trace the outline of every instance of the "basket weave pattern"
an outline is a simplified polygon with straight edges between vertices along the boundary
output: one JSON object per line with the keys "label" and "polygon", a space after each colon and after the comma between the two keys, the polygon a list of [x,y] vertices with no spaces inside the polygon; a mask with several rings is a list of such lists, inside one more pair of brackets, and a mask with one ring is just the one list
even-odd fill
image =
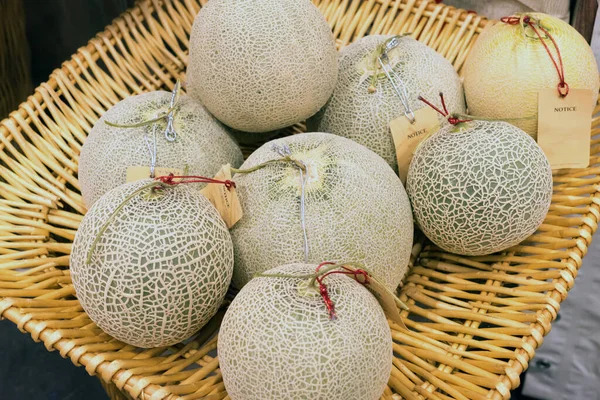
{"label": "basket weave pattern", "polygon": [[[20,108],[0,123],[0,301],[0,315],[16,323],[18,328],[88,371],[99,376],[112,399],[228,399],[214,353],[217,338],[210,339],[224,313],[220,312],[194,341],[165,348],[141,350],[112,339],[91,322],[76,299],[68,268],[71,243],[84,211],[76,175],[79,151],[94,122],[109,108],[127,96],[161,88],[171,90],[177,78],[182,77],[187,63],[187,43],[194,17],[204,0],[145,0],[119,18],[53,73]],[[384,399],[476,399],[507,399],[546,334],[580,267],[600,218],[600,177],[599,140],[593,137],[591,167],[583,170],[562,170],[555,175],[555,189],[550,213],[536,235],[501,255],[462,257],[445,253],[419,240],[413,250],[413,267],[401,290],[401,298],[410,305],[411,313],[403,312],[409,332],[391,324],[396,357]],[[459,70],[478,35],[490,22],[480,16],[428,1],[404,0],[314,0],[328,20],[341,47],[366,34],[410,33],[448,58]],[[592,135],[600,133],[600,118],[594,119]]]}

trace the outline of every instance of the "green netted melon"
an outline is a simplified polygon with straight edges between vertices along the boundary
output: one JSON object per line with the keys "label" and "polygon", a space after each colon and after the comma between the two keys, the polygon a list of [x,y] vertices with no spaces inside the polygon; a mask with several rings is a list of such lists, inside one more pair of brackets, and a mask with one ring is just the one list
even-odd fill
{"label": "green netted melon", "polygon": [[407,179],[407,188],[416,221],[428,238],[445,250],[453,253],[467,255],[486,255],[506,249],[521,242],[535,232],[543,221],[549,209],[552,193],[552,173],[548,160],[536,142],[522,130],[505,122],[474,121],[469,123],[445,127],[422,143],[415,153],[410,166]]}
{"label": "green netted melon", "polygon": [[[241,290],[228,309],[221,326],[218,341],[218,354],[225,387],[232,400],[294,400],[317,399],[340,400],[377,400],[382,395],[390,375],[392,363],[392,339],[385,315],[374,296],[364,287],[349,276],[331,275],[323,279],[335,307],[336,319],[331,321],[319,291],[302,288],[307,279],[261,277],[255,278]],[[268,274],[288,274],[297,275],[314,273],[317,265],[291,264],[269,270]]]}
{"label": "green netted melon", "polygon": [[337,51],[329,25],[310,0],[212,0],[201,9],[194,22],[190,40],[190,58],[186,76],[188,93],[198,99],[222,122],[235,129],[248,132],[262,132],[276,130],[304,120],[313,115],[326,103],[335,86],[337,74]]}
{"label": "green netted melon", "polygon": [[[76,234],[70,260],[71,275],[78,299],[90,318],[105,332],[126,343],[144,348],[171,345],[186,339],[198,331],[217,311],[225,295],[232,276],[233,262],[233,246],[228,230],[214,206],[194,188],[181,185],[158,191],[146,189],[135,195],[137,190],[152,182],[147,179],[120,186],[110,191],[98,200],[85,216]],[[94,242],[99,237],[88,264],[87,259]],[[115,209],[124,203],[123,208],[115,214]]]}
{"label": "green netted melon", "polygon": [[[126,98],[110,109],[97,121],[83,145],[79,160],[79,181],[84,202],[89,209],[102,195],[111,189],[125,183],[127,166],[151,166],[151,155],[145,136],[153,145],[153,124],[134,128],[120,128],[107,125],[106,121],[123,125],[131,125],[155,118],[157,114],[168,110],[172,96],[170,92],[156,91]],[[184,95],[180,97],[174,119],[174,127],[176,131],[176,140],[172,142],[165,139],[166,119],[160,120],[156,127],[156,167],[175,168],[184,171],[188,167],[188,174],[213,177],[223,164],[230,163],[235,167],[242,163],[243,157],[239,147],[225,129],[200,103],[188,96]]]}
{"label": "green netted melon", "polygon": [[[405,111],[403,104],[378,62],[381,47],[391,36],[374,36],[366,36],[340,51],[340,56],[338,82],[331,98],[324,108],[309,121],[309,130],[331,133],[349,138],[369,148],[381,156],[397,171],[396,153],[389,125],[390,121],[403,116]],[[461,113],[465,112],[464,96],[461,82],[451,63],[433,49],[409,37],[398,37],[399,45],[388,52],[390,63],[394,72],[403,82],[407,92],[410,107],[415,111],[425,106],[417,97],[436,98],[439,92],[443,92],[449,109]],[[445,124],[445,119],[439,116],[440,123]],[[377,78],[373,85],[373,75]]]}
{"label": "green netted melon", "polygon": [[[519,24],[515,25],[497,23],[484,31],[478,39],[470,52],[463,69],[465,93],[470,113],[477,116],[496,119],[506,119],[537,139],[538,117],[538,94],[541,89],[556,88],[560,81],[557,71],[544,46],[531,27]],[[569,24],[555,17],[540,13],[527,13],[526,15],[541,23],[555,41],[560,51],[566,82],[571,89],[590,89],[593,94],[592,103],[596,105],[600,84],[597,62],[589,45],[583,37]],[[550,39],[546,37],[545,42],[558,63],[556,50]],[[536,29],[545,37],[536,24]],[[566,131],[564,137],[569,138]]]}
{"label": "green netted melon", "polygon": [[[309,251],[309,262],[354,260],[363,264],[392,290],[396,288],[406,271],[412,247],[413,223],[409,201],[403,186],[396,174],[380,157],[368,149],[348,139],[325,133],[305,133],[274,140],[257,149],[240,168],[247,169],[267,161],[282,158],[273,146],[289,148],[292,157],[306,165],[307,170],[305,190],[305,222]],[[247,174],[236,174],[234,178],[244,215],[231,230],[235,251],[234,285],[242,288],[255,274],[286,263],[304,261],[304,238],[301,223],[301,181],[299,168],[293,164],[278,162]]]}

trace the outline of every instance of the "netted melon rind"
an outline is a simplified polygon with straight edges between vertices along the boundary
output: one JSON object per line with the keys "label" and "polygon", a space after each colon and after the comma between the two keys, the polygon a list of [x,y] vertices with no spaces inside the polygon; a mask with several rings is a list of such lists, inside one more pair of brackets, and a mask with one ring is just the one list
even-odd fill
{"label": "netted melon rind", "polygon": [[[556,88],[559,82],[557,70],[544,47],[531,29],[525,34],[521,26],[498,23],[484,30],[477,40],[466,61],[463,70],[465,92],[470,114],[482,117],[497,119],[511,119],[507,121],[519,127],[536,139],[538,126],[538,94],[541,89]],[[597,61],[588,43],[574,28],[567,23],[552,16],[540,13],[528,13],[526,14],[540,20],[543,26],[549,31],[559,48],[564,68],[566,81],[571,89],[590,89],[593,95],[592,104],[596,106],[600,85]],[[551,41],[547,38],[545,41],[556,60],[556,51]]]}
{"label": "netted melon rind", "polygon": [[415,218],[423,232],[438,246],[449,252],[465,255],[485,255],[504,250],[521,242],[534,233],[544,220],[550,206],[552,194],[552,173],[548,160],[536,142],[522,130],[505,122],[473,121],[469,129],[459,132],[452,132],[452,125],[440,130],[421,145],[414,154],[407,177],[407,187]]}
{"label": "netted melon rind", "polygon": [[[272,149],[273,145],[289,147],[293,157],[307,163],[309,170],[309,179],[306,189],[305,217],[309,246],[309,262],[354,260],[362,263],[392,290],[396,288],[406,271],[412,247],[413,223],[409,200],[400,179],[383,159],[368,149],[346,138],[324,133],[304,133],[270,141],[254,152],[240,168],[248,168],[267,161],[282,158]],[[277,163],[248,174],[236,174],[234,178],[244,215],[231,230],[235,251],[234,285],[242,288],[255,274],[286,263],[304,261],[304,243],[300,217],[300,176],[298,168],[290,164]]]}
{"label": "netted melon rind", "polygon": [[[153,125],[134,128],[118,128],[107,125],[105,121],[125,125],[137,123],[154,118],[157,113],[168,110],[172,93],[164,91],[156,91],[126,98],[110,109],[97,121],[83,145],[79,160],[79,181],[84,202],[89,209],[104,193],[126,182],[126,171],[129,166],[150,166],[150,154],[144,138],[146,134],[152,144],[153,139]],[[168,142],[164,135],[166,120],[160,120],[157,125],[157,167],[168,167],[184,170],[187,165],[189,175],[198,175],[212,177],[217,173],[223,164],[229,163],[238,167],[243,161],[243,156],[239,147],[222,125],[197,101],[183,94],[179,101],[179,107],[174,119],[177,138],[174,142]]]}
{"label": "netted melon rind", "polygon": [[336,84],[338,55],[331,29],[318,9],[308,0],[212,0],[201,9],[194,22],[190,40],[190,60],[187,70],[187,88],[190,95],[198,99],[223,123],[235,129],[248,132],[266,132],[289,126],[312,116],[326,103]]}
{"label": "netted melon rind", "polygon": [[[333,133],[353,140],[371,149],[387,161],[394,170],[398,168],[394,143],[389,126],[390,121],[403,116],[404,108],[389,79],[382,74],[378,79],[375,93],[369,93],[370,79],[363,76],[365,60],[375,52],[378,46],[386,41],[390,36],[373,35],[362,38],[340,51],[338,82],[331,98],[324,108],[309,121],[309,130]],[[421,95],[427,99],[437,99],[442,91],[447,105],[452,112],[464,113],[466,109],[461,81],[451,63],[430,47],[409,37],[401,37],[399,46],[393,52],[397,64],[392,69],[404,83],[408,93],[410,106],[415,111],[426,106],[417,98]],[[446,124],[445,119],[439,115],[439,123]]]}
{"label": "netted melon rind", "polygon": [[102,226],[129,194],[150,181],[144,180],[122,185],[112,190],[98,200],[85,216],[76,235],[70,260],[71,275],[79,301],[90,318],[108,334],[126,343],[145,348],[171,345],[186,339],[198,331],[217,311],[225,295],[232,276],[233,262],[233,249],[230,234],[219,214],[209,201],[194,189],[183,185],[167,189],[153,200],[142,194],[133,197],[114,218],[100,238],[90,263],[86,264],[88,251]]}
{"label": "netted melon rind", "polygon": [[[338,318],[332,321],[318,292],[304,296],[299,295],[298,284],[303,280],[291,278],[255,278],[241,290],[230,306],[221,325],[218,342],[218,354],[225,387],[232,400],[278,400],[282,399],[375,400],[380,398],[388,381],[392,364],[392,343],[390,330],[380,306],[372,294],[360,284],[347,276],[331,275],[324,279]],[[316,265],[290,264],[270,270],[266,273],[299,274],[314,273]]]}

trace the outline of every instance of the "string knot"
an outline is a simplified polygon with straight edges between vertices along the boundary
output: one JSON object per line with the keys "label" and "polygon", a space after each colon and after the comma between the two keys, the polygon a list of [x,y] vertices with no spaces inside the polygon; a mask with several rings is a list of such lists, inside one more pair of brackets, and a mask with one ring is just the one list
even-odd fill
{"label": "string knot", "polygon": [[224,181],[224,185],[229,191],[232,188],[236,188],[236,183],[234,181],[230,180],[226,180]]}
{"label": "string knot", "polygon": [[446,117],[448,122],[452,125],[456,125],[460,123],[470,122],[470,119],[460,119],[453,115],[450,115],[447,109],[444,98],[443,93],[440,92],[439,95],[441,99],[441,103],[443,108],[443,110],[440,109],[427,100],[421,96],[418,97],[418,99],[426,104],[443,116]]}
{"label": "string knot", "polygon": [[358,283],[365,285],[369,283],[369,276],[368,272],[362,269],[351,269],[343,265],[340,266],[341,269],[331,270],[319,276],[319,272],[322,267],[326,265],[336,265],[331,262],[323,262],[317,266],[315,272],[317,275],[315,279],[319,286],[319,291],[320,293],[331,320],[335,320],[336,318],[335,305],[329,295],[327,287],[323,281],[325,277],[334,274],[342,274],[352,276]]}

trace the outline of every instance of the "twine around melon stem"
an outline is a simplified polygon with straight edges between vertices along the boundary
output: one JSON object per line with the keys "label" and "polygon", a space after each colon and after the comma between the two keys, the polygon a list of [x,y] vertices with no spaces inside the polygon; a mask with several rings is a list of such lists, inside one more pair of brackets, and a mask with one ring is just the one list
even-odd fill
{"label": "twine around melon stem", "polygon": [[[319,291],[328,312],[331,320],[336,319],[335,306],[329,295],[327,287],[323,281],[324,278],[332,274],[337,274],[354,275],[356,281],[362,284],[368,284],[370,275],[365,269],[359,268],[353,270],[347,267],[356,265],[355,264],[347,263],[339,264],[331,262],[323,262],[317,266],[314,274],[297,275],[281,274],[258,274],[257,277],[274,277],[278,278],[311,279],[308,283],[308,287],[316,288],[318,283]],[[362,276],[365,278],[362,281],[357,277]]]}
{"label": "twine around melon stem", "polygon": [[[566,97],[569,92],[569,86],[565,80],[565,71],[560,50],[555,40],[547,29],[542,26],[539,20],[527,14],[524,14],[520,17],[514,16],[501,18],[501,21],[509,25],[520,25],[523,30],[526,24],[533,30],[544,47],[554,66],[557,72],[559,80],[557,87],[558,92],[560,97]],[[558,62],[554,57],[545,41],[545,38],[540,33],[536,27],[536,25],[546,36],[552,43],[556,50]]]}

